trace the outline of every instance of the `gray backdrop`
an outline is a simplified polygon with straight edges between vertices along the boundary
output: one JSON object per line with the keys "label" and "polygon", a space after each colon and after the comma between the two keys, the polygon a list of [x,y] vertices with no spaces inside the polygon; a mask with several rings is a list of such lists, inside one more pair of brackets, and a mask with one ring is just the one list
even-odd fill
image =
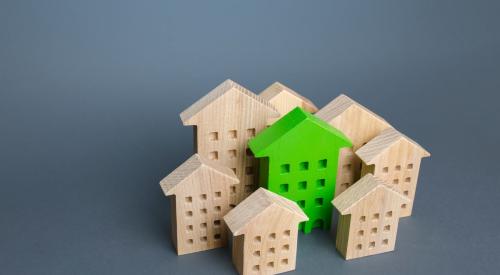
{"label": "gray backdrop", "polygon": [[341,260],[328,233],[319,231],[300,237],[296,274],[495,274],[499,268],[500,184],[498,163],[500,79],[499,1],[445,1],[429,0],[407,1],[233,1],[110,1],[0,0],[0,274],[190,274],[195,273],[234,274],[228,249],[221,249],[179,257],[175,255],[169,236],[169,206],[158,185],[159,180],[192,154],[191,129],[181,125],[178,114],[223,80],[230,78],[257,92],[277,80],[289,85],[322,107],[342,91],[381,115],[432,153],[423,163],[413,217],[401,220],[396,252],[350,261]]}

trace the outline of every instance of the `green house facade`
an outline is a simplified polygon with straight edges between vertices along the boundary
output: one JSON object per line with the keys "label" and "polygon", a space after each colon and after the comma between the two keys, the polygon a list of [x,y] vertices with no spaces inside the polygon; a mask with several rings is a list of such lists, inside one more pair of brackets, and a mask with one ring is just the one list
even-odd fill
{"label": "green house facade", "polygon": [[332,210],[331,200],[334,196],[339,153],[341,148],[352,146],[350,140],[339,131],[315,116],[308,113],[297,107],[271,126],[260,133],[253,139],[249,141],[249,148],[259,160],[259,185],[269,190],[296,202],[302,208],[309,218],[309,221],[299,224],[299,229],[306,233],[310,233],[313,228],[330,229]]}

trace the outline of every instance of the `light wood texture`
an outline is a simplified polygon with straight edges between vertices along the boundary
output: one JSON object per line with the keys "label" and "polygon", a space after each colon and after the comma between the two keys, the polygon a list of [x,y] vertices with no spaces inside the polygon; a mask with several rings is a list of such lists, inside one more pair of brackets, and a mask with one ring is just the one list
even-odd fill
{"label": "light wood texture", "polygon": [[384,130],[391,127],[389,123],[362,105],[345,95],[341,94],[316,113],[316,116],[328,122],[329,124],[343,132],[353,143],[353,148],[343,148],[339,158],[335,197],[339,195],[360,178],[361,168],[361,161],[353,152],[358,149]]}
{"label": "light wood texture", "polygon": [[195,154],[162,180],[160,184],[165,196],[171,196],[171,218],[173,243],[179,255],[201,251],[225,246],[227,242],[227,229],[223,221],[223,216],[231,209],[229,197],[234,192],[239,180],[229,168],[221,166],[199,155]]}
{"label": "light wood texture", "polygon": [[256,189],[256,161],[247,149],[248,140],[265,128],[269,119],[279,117],[279,114],[271,104],[233,81],[226,80],[179,115],[184,125],[193,125],[196,129],[196,152],[205,157],[233,170],[240,180],[240,184],[235,186],[236,192],[231,195],[231,203],[235,205],[245,198]]}
{"label": "light wood texture", "polygon": [[308,220],[304,212],[300,209],[296,203],[262,188],[259,188],[224,217],[225,222],[231,231],[233,236],[233,262],[237,270],[241,274],[274,274],[295,270],[296,262],[298,223]]}
{"label": "light wood texture", "polygon": [[347,260],[382,253],[394,250],[397,234],[401,204],[410,201],[396,191],[385,185],[383,181],[374,177],[373,175],[367,174],[332,201],[333,205],[337,208],[340,213],[336,239],[336,245],[337,249]]}
{"label": "light wood texture", "polygon": [[300,107],[306,111],[310,113],[314,113],[318,111],[318,109],[314,103],[310,100],[302,95],[279,82],[275,82],[264,90],[259,94],[263,99],[271,103],[277,110],[280,114],[280,118],[285,115],[296,107]]}
{"label": "light wood texture", "polygon": [[409,203],[401,203],[401,217],[410,216],[412,212],[420,167],[421,159],[425,157],[429,157],[431,154],[414,141],[392,128],[385,130],[378,136],[356,151],[356,155],[363,161],[362,175],[371,173],[382,180],[387,184],[409,199]]}

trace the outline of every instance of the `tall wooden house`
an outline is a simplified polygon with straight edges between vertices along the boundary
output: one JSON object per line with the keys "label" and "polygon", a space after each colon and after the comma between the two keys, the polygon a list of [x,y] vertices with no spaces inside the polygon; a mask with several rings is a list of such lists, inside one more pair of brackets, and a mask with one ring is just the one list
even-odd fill
{"label": "tall wooden house", "polygon": [[389,128],[356,151],[356,155],[363,161],[362,175],[370,173],[381,179],[405,196],[409,199],[409,203],[404,203],[400,204],[402,217],[410,216],[412,212],[421,161],[422,158],[431,156],[431,154],[414,141],[393,128]]}
{"label": "tall wooden house", "polygon": [[396,191],[384,184],[384,182],[370,174],[367,174],[340,195],[335,198],[332,203],[340,213],[337,230],[336,245],[337,250],[347,259],[352,259],[377,254],[394,250],[397,234],[399,219],[401,212],[400,204],[409,202],[408,198],[404,197]]}
{"label": "tall wooden house", "polygon": [[223,217],[230,209],[230,194],[236,192],[235,186],[240,182],[231,169],[222,166],[199,155],[195,154],[177,168],[160,182],[161,188],[166,196],[171,196],[171,218],[173,243],[179,255],[225,246],[227,241],[227,230],[223,221]]}
{"label": "tall wooden house", "polygon": [[318,111],[318,109],[312,101],[286,86],[278,82],[275,82],[264,90],[259,94],[263,99],[271,103],[277,110],[280,114],[280,118],[285,115],[296,107],[300,107],[304,110],[310,113],[314,113]]}
{"label": "tall wooden house", "polygon": [[333,199],[335,191],[336,169],[340,149],[351,146],[351,142],[339,131],[320,119],[297,107],[271,126],[263,131],[249,142],[250,149],[260,161],[259,168],[259,185],[298,203],[309,218],[308,222],[300,224],[300,228],[306,233],[317,227],[325,229],[330,228],[332,207],[329,202]]}
{"label": "tall wooden house", "polygon": [[236,192],[231,195],[231,201],[234,206],[256,189],[254,178],[255,168],[255,160],[247,150],[247,141],[267,126],[267,121],[280,115],[271,104],[235,82],[230,80],[226,80],[179,115],[184,125],[190,125],[194,126],[196,152],[205,157],[233,170],[240,180],[240,184],[234,186]]}
{"label": "tall wooden house", "polygon": [[233,236],[232,254],[233,262],[239,274],[275,274],[294,270],[296,266],[298,227],[299,222],[307,221],[307,217],[303,212],[294,202],[273,193],[262,188],[259,188],[224,217],[225,222],[231,231]]}
{"label": "tall wooden house", "polygon": [[337,176],[337,180],[336,197],[360,178],[361,172],[361,160],[353,153],[358,149],[384,130],[392,126],[382,118],[354,100],[345,95],[341,94],[316,113],[316,115],[344,133],[352,142],[353,146],[349,148],[345,148],[341,151]]}

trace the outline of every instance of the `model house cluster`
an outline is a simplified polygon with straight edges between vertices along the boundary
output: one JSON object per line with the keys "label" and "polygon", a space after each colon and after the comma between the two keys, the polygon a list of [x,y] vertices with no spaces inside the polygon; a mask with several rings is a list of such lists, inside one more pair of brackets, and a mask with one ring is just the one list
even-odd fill
{"label": "model house cluster", "polygon": [[412,215],[421,159],[431,155],[414,141],[393,128],[387,121],[345,95],[341,95],[319,110],[311,101],[280,83],[274,83],[258,95],[230,80],[226,80],[180,114],[183,124],[193,126],[194,134],[195,154],[160,182],[164,194],[171,197],[171,218],[173,243],[179,255],[226,246],[231,237],[233,262],[239,274],[274,274],[294,270],[296,265],[297,240],[299,230],[308,235],[315,228],[330,229],[335,207],[339,214],[335,247],[346,260],[395,250],[399,218]]}

